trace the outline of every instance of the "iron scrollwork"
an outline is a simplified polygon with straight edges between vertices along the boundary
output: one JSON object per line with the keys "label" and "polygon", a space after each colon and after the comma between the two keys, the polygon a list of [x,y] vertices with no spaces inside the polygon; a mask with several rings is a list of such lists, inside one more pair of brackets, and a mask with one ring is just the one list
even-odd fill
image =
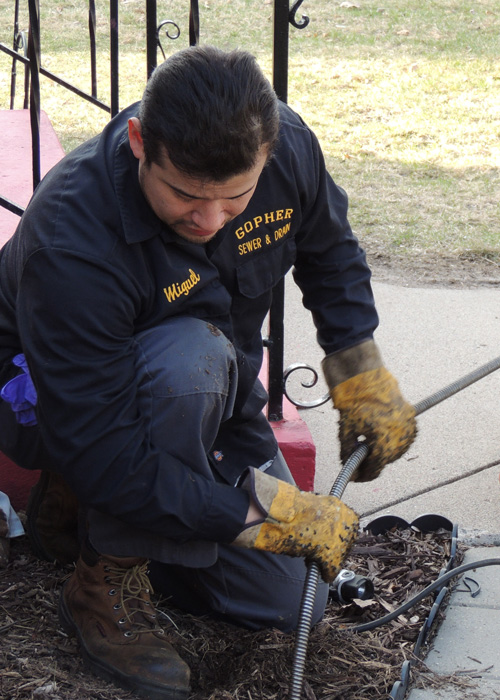
{"label": "iron scrollwork", "polygon": [[306,27],[309,23],[310,19],[307,15],[302,15],[300,22],[295,17],[299,9],[303,2],[303,0],[297,0],[294,4],[290,10],[289,15],[289,21],[294,27],[298,29],[302,29]]}
{"label": "iron scrollwork", "polygon": [[158,25],[157,32],[157,43],[160,50],[165,61],[166,57],[161,41],[160,33],[163,28],[166,27],[165,31],[165,35],[168,39],[173,40],[178,39],[181,33],[180,27],[177,23],[172,20],[164,20]]}
{"label": "iron scrollwork", "polygon": [[312,408],[320,406],[326,403],[330,400],[330,395],[327,393],[318,399],[309,402],[301,401],[297,399],[293,399],[290,395],[287,388],[287,381],[293,372],[300,370],[306,370],[313,373],[313,378],[309,381],[302,381],[301,384],[304,388],[312,388],[317,384],[318,378],[318,372],[310,365],[298,362],[288,366],[283,375],[283,381],[284,393],[288,400],[294,405],[300,408]]}

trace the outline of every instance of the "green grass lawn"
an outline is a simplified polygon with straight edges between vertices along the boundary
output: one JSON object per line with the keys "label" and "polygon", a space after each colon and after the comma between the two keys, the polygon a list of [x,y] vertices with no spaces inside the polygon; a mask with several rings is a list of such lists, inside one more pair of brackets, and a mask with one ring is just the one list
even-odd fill
{"label": "green grass lawn", "polygon": [[[333,178],[349,192],[351,206],[350,220],[357,235],[368,246],[392,255],[417,256],[423,252],[500,260],[500,62],[499,58],[500,8],[497,0],[445,0],[441,1],[359,0],[354,1],[306,0],[297,13],[298,21],[304,13],[311,19],[303,30],[290,27],[289,102],[318,134]],[[201,43],[213,43],[224,48],[243,47],[254,53],[269,76],[272,64],[273,3],[269,0],[205,0],[200,3]],[[89,91],[90,81],[86,4],[72,0],[41,0],[42,66]],[[120,1],[120,106],[140,99],[146,76],[145,39],[145,0]],[[106,113],[42,78],[42,107],[46,111],[67,151],[100,130],[108,119]],[[99,98],[109,103],[109,25],[107,1],[97,0],[99,68]],[[162,39],[167,54],[187,45],[188,2],[158,2],[158,20],[174,19],[182,30],[178,40]],[[5,1],[0,6],[0,41],[12,46],[13,3]],[[0,53],[0,108],[8,108],[11,59]],[[21,28],[26,28],[27,7],[22,7]],[[22,107],[20,79],[16,107]]]}

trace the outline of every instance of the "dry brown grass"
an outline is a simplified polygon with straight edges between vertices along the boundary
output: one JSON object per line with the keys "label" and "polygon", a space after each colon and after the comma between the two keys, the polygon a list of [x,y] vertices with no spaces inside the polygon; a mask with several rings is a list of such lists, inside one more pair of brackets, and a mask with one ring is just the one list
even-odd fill
{"label": "dry brown grass", "polygon": [[[307,27],[301,30],[290,27],[289,102],[318,133],[333,178],[349,192],[351,204],[351,224],[370,254],[418,260],[423,255],[500,261],[500,109],[500,66],[498,55],[500,12],[496,0],[482,0],[472,5],[464,0],[445,0],[441,2],[358,0],[353,1],[311,0],[300,8],[297,19],[304,13],[311,19]],[[229,48],[240,46],[253,51],[269,75],[272,67],[272,0],[206,0],[200,3],[201,41]],[[89,90],[89,72],[86,4],[74,1],[41,0],[43,66]],[[100,130],[107,121],[107,114],[42,79],[42,103],[67,151]],[[139,99],[145,82],[145,0],[128,0],[120,3],[121,58],[121,106]],[[109,101],[109,50],[107,1],[98,0],[99,98]],[[175,19],[183,32],[177,41],[163,41],[167,53],[187,44],[188,3],[158,3],[159,19]],[[10,60],[0,53],[0,107],[7,107],[10,78]],[[0,8],[0,25],[8,30],[0,38],[10,45],[13,10],[4,2]]]}

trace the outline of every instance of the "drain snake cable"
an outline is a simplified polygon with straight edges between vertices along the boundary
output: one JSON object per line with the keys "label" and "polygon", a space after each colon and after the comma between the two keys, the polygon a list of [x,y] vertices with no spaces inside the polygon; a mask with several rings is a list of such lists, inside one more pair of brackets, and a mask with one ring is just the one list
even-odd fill
{"label": "drain snake cable", "polygon": [[462,565],[451,570],[440,576],[419,593],[398,608],[384,616],[366,623],[358,624],[353,626],[341,625],[341,629],[348,629],[355,632],[361,632],[371,630],[383,625],[393,620],[413,607],[437,589],[441,588],[450,580],[455,577],[460,575],[469,570],[494,565],[500,565],[500,558],[490,558]]}

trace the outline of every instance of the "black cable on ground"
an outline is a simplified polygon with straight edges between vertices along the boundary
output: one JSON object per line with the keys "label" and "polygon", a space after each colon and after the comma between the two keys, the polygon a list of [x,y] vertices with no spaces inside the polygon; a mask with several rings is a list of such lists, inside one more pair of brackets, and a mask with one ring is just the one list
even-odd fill
{"label": "black cable on ground", "polygon": [[411,608],[438,588],[440,588],[451,579],[471,569],[479,568],[492,565],[500,565],[500,558],[492,558],[466,564],[460,566],[442,575],[418,594],[398,608],[390,613],[382,617],[372,621],[350,627],[346,625],[344,627],[356,632],[361,632],[370,630],[387,623],[393,620]]}

